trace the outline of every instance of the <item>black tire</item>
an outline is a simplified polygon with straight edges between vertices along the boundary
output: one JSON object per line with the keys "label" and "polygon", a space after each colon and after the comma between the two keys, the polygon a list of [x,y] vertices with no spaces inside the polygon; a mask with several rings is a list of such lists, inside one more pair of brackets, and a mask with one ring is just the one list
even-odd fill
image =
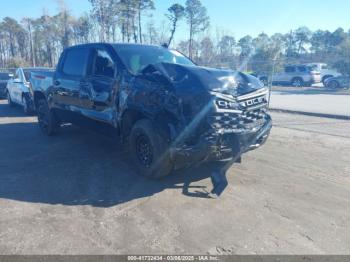
{"label": "black tire", "polygon": [[39,126],[43,133],[49,136],[53,135],[58,131],[59,127],[59,122],[56,117],[54,113],[50,110],[46,100],[42,99],[41,98],[38,102],[38,111],[37,109],[38,120]]}
{"label": "black tire", "polygon": [[23,111],[26,115],[30,115],[32,112],[31,108],[30,107],[30,102],[28,97],[24,94],[22,97]]}
{"label": "black tire", "polygon": [[10,107],[14,107],[14,104],[11,98],[10,92],[7,90],[6,94],[7,98],[8,104]]}
{"label": "black tire", "polygon": [[335,89],[339,88],[340,86],[339,82],[335,80],[332,80],[328,82],[327,85],[328,88]]}
{"label": "black tire", "polygon": [[168,150],[168,144],[165,138],[161,134],[153,125],[151,121],[147,119],[143,119],[136,122],[132,129],[130,136],[129,143],[131,157],[136,168],[139,174],[146,177],[155,179],[167,176],[171,173],[173,167],[172,163],[170,159],[170,154]]}
{"label": "black tire", "polygon": [[291,83],[293,87],[303,87],[304,85],[303,79],[298,77],[294,78],[293,78]]}

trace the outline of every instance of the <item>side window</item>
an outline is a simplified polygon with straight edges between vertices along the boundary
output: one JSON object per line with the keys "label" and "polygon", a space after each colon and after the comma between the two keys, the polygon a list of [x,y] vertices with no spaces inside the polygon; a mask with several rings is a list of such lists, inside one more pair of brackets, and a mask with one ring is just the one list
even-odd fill
{"label": "side window", "polygon": [[14,79],[19,80],[21,80],[20,71],[21,70],[17,69],[14,75]]}
{"label": "side window", "polygon": [[84,76],[86,73],[87,64],[89,57],[89,49],[87,48],[75,48],[67,51],[64,61],[62,70],[64,74],[74,76]]}
{"label": "side window", "polygon": [[301,72],[306,72],[307,70],[308,69],[304,66],[298,66],[298,71]]}
{"label": "side window", "polygon": [[112,78],[115,77],[116,73],[116,66],[113,60],[106,50],[98,49],[95,52],[94,62],[93,71],[93,75],[96,76],[103,76]]}
{"label": "side window", "polygon": [[321,68],[322,69],[326,70],[329,69],[328,65],[322,65]]}
{"label": "side window", "polygon": [[285,72],[287,73],[291,73],[295,72],[295,67],[293,66],[289,66],[285,67]]}

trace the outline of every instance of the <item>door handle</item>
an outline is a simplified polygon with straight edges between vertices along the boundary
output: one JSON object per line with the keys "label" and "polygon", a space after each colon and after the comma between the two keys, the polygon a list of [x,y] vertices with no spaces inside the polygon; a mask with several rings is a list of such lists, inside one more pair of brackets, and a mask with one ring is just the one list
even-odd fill
{"label": "door handle", "polygon": [[55,86],[59,86],[60,85],[60,81],[56,80],[55,79],[54,84]]}

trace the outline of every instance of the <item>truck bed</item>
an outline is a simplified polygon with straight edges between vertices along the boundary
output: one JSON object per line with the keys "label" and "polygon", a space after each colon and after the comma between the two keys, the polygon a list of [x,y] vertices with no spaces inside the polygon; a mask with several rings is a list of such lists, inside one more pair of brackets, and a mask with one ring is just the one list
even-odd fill
{"label": "truck bed", "polygon": [[54,71],[48,70],[42,70],[44,71],[39,71],[33,72],[31,73],[30,84],[31,82],[31,87],[33,90],[34,91],[32,92],[41,90],[42,91],[46,90],[47,88],[53,84],[53,81]]}

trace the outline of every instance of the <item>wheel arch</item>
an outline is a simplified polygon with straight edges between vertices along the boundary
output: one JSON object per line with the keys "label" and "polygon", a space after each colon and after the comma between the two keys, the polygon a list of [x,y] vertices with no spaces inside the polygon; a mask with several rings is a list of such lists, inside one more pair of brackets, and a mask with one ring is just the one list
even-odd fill
{"label": "wheel arch", "polygon": [[322,82],[323,82],[327,79],[335,76],[332,76],[334,75],[328,74],[322,77]]}
{"label": "wheel arch", "polygon": [[151,117],[145,113],[135,109],[127,109],[122,115],[120,123],[120,133],[123,140],[127,138],[136,122],[142,119],[147,119],[151,121],[157,129],[165,131],[164,135],[168,140],[173,136],[173,130],[176,124],[176,119],[173,115],[168,112],[164,111],[159,112],[155,115]]}

